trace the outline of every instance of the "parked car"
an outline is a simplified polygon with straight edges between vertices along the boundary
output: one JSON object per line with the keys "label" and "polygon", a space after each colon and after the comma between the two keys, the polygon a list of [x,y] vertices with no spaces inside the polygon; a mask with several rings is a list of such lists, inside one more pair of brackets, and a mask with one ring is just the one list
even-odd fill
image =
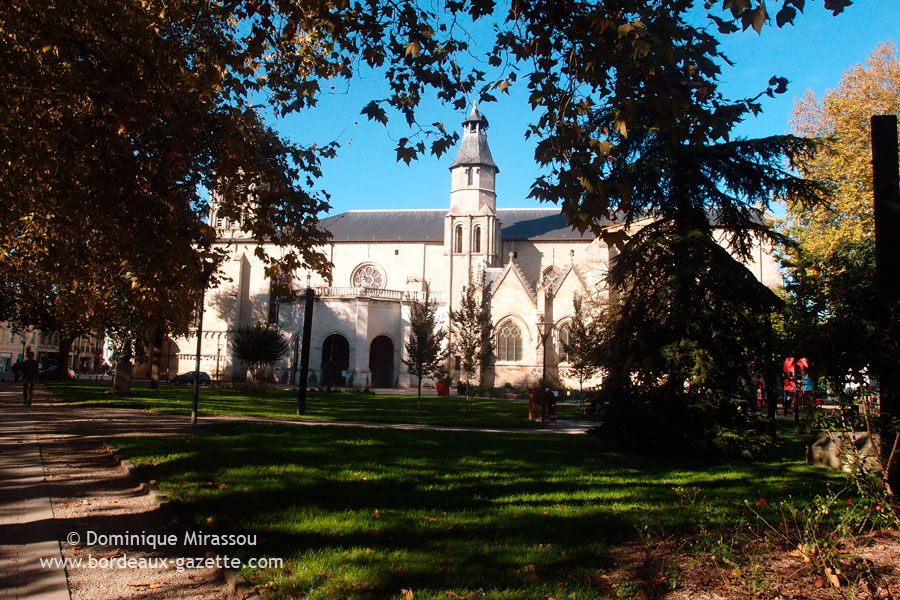
{"label": "parked car", "polygon": [[[176,375],[171,378],[170,382],[177,385],[184,384],[194,384],[194,371]],[[204,372],[199,372],[199,383],[202,385],[211,383],[210,376]]]}
{"label": "parked car", "polygon": [[[57,370],[57,365],[54,365],[42,370],[38,372],[39,377],[43,377],[52,378],[56,376]],[[71,368],[67,368],[69,378],[75,378],[76,376],[75,371]]]}

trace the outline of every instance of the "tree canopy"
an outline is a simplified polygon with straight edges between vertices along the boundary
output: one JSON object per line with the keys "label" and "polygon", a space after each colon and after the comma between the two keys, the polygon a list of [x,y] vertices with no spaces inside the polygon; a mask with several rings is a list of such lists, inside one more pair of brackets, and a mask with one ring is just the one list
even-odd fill
{"label": "tree canopy", "polygon": [[[95,328],[94,314],[129,328],[187,332],[195,291],[205,284],[204,266],[213,253],[215,232],[203,218],[214,196],[219,216],[243,222],[248,234],[271,245],[256,247],[271,269],[286,274],[301,266],[326,271],[329,263],[317,248],[327,237],[318,227],[318,215],[328,207],[326,194],[315,187],[322,161],[337,151],[334,143],[286,140],[265,123],[269,110],[278,116],[315,107],[323,80],[351,77],[365,67],[383,72],[390,94],[367,103],[361,113],[384,124],[397,113],[412,131],[397,141],[397,158],[407,162],[428,151],[443,154],[457,138],[440,123],[419,124],[416,109],[429,92],[461,109],[473,95],[486,102],[524,80],[536,119],[527,133],[536,140],[535,160],[549,171],[532,187],[532,197],[559,204],[571,223],[623,244],[621,231],[613,236],[602,227],[613,216],[629,222],[651,215],[690,221],[706,230],[710,213],[725,225],[737,253],[745,251],[749,232],[767,234],[751,204],[767,207],[772,186],[752,186],[751,169],[762,169],[777,189],[782,175],[773,166],[780,152],[792,157],[804,144],[788,139],[729,146],[733,125],[761,109],[760,97],[785,92],[787,81],[774,76],[752,98],[726,99],[718,89],[719,70],[728,62],[715,37],[750,28],[759,32],[770,20],[764,0],[541,0],[497,5],[491,0],[449,0],[434,5],[413,0],[323,3],[273,0],[207,2],[203,0],[26,0],[0,5],[0,74],[5,84],[0,93],[0,204],[0,259],[8,307],[42,296],[27,289],[33,279],[63,306],[76,307],[68,294],[92,295],[79,310],[55,310],[79,325]],[[708,186],[686,196],[670,175],[685,165],[702,168]],[[803,0],[782,0],[774,24],[788,25],[804,7]],[[485,43],[465,29],[479,21],[492,28],[492,41]],[[825,8],[839,14],[851,1],[825,0]],[[706,161],[684,160],[715,144]],[[721,184],[736,193],[718,194]]]}
{"label": "tree canopy", "polygon": [[260,323],[250,324],[238,328],[230,339],[230,343],[235,357],[248,365],[253,381],[257,383],[262,382],[263,374],[266,368],[281,359],[287,352],[289,348],[288,342],[277,329],[268,327]]}
{"label": "tree canopy", "polygon": [[822,150],[797,162],[803,176],[825,183],[831,193],[831,206],[826,208],[790,201],[783,230],[799,243],[804,251],[824,257],[831,254],[843,244],[860,242],[874,237],[870,118],[874,114],[900,114],[900,64],[894,44],[880,44],[863,65],[858,65],[845,72],[837,87],[828,91],[819,99],[811,91],[795,104],[791,126],[796,135],[826,139]]}
{"label": "tree canopy", "polygon": [[871,115],[900,113],[900,64],[893,44],[879,45],[866,62],[847,71],[835,89],[827,91],[820,100],[810,92],[796,104],[791,125],[796,133],[826,140],[819,151],[797,162],[802,175],[822,181],[832,195],[829,206],[812,206],[790,200],[781,230],[798,244],[786,248],[783,262],[787,270],[792,312],[785,332],[793,344],[792,352],[808,357],[814,372],[827,378],[835,390],[843,390],[848,376],[862,377],[866,368],[873,365],[877,316],[872,309],[875,304],[874,274],[875,269],[871,134],[869,124]]}

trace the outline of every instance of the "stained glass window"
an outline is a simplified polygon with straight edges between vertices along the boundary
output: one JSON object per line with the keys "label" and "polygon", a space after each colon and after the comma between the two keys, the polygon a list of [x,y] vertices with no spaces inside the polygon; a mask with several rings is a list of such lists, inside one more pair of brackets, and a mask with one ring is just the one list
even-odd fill
{"label": "stained glass window", "polygon": [[571,333],[571,324],[567,322],[560,327],[559,332],[559,356],[560,362],[570,362],[570,357],[569,352],[566,350],[566,346],[570,343]]}
{"label": "stained glass window", "polygon": [[385,284],[384,276],[376,266],[368,264],[358,267],[352,278],[352,283],[354,287],[361,287],[383,289]]}
{"label": "stained glass window", "polygon": [[522,361],[522,336],[521,331],[515,323],[511,321],[507,321],[498,329],[498,352],[499,360],[504,361]]}

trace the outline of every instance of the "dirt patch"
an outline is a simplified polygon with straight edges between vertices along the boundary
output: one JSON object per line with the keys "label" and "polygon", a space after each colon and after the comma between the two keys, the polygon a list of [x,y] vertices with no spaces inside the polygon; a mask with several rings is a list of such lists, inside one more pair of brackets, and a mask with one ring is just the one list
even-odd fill
{"label": "dirt patch", "polygon": [[[204,557],[204,549],[180,545],[152,548],[153,544],[103,544],[100,536],[116,534],[150,534],[160,536],[172,535],[183,541],[183,530],[141,484],[123,470],[101,442],[93,440],[42,439],[42,455],[47,483],[59,533],[63,558],[69,562],[66,571],[72,600],[117,599],[131,598],[140,599],[217,600],[229,597],[229,592],[217,568],[183,569],[179,572],[176,562],[179,557]],[[72,562],[81,560],[80,566]]]}
{"label": "dirt patch", "polygon": [[[855,542],[844,541],[838,545],[837,567],[831,570],[818,566],[796,548],[791,549],[763,536],[722,532],[700,538],[696,536],[664,540],[654,539],[627,544],[611,551],[611,558],[615,565],[591,582],[610,598],[636,598],[640,600],[727,600],[737,598],[788,600],[874,599],[885,600],[900,600],[900,534],[896,531],[884,531],[876,534],[858,537]],[[710,538],[717,540],[718,550],[693,551],[692,548],[708,546]]]}

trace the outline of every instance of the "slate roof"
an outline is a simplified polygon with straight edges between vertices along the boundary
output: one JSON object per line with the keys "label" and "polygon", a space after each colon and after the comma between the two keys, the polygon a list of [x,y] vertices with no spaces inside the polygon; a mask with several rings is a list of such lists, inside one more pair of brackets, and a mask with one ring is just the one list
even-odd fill
{"label": "slate roof", "polygon": [[447,211],[443,208],[433,210],[354,210],[323,219],[321,223],[322,228],[331,232],[333,242],[385,242],[396,241],[443,242],[443,218]]}
{"label": "slate roof", "polygon": [[453,168],[462,165],[481,165],[493,167],[499,172],[499,169],[493,159],[487,142],[487,138],[484,134],[472,133],[465,133],[460,143],[459,149],[453,162],[449,168]]}
{"label": "slate roof", "polygon": [[504,241],[537,239],[544,240],[590,240],[595,237],[587,231],[583,234],[572,228],[558,208],[532,208],[516,209],[497,209],[497,216],[501,223],[501,236]]}
{"label": "slate roof", "polygon": [[[334,242],[443,242],[444,217],[447,213],[446,209],[428,209],[424,210],[367,210],[351,211],[326,218],[321,221],[322,227],[332,233]],[[558,208],[526,208],[522,209],[497,209],[497,216],[501,224],[501,235],[503,240],[590,240],[594,237],[588,232],[582,234],[570,228]]]}
{"label": "slate roof", "polygon": [[[477,104],[473,104],[472,112],[463,123],[464,131],[458,151],[450,169],[462,165],[480,165],[492,167],[499,173],[499,169],[493,160],[487,141],[485,131],[488,126],[488,121],[477,109]],[[476,124],[476,131],[470,131],[469,124]]]}

